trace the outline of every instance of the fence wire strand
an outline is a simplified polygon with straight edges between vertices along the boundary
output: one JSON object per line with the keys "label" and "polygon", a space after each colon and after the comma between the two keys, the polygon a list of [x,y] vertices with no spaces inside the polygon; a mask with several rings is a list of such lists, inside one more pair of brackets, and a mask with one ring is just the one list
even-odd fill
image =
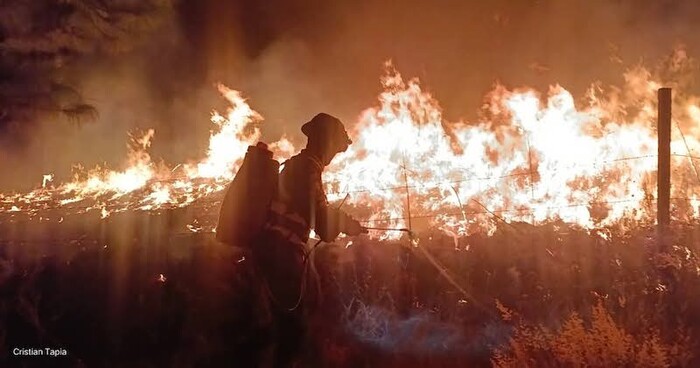
{"label": "fence wire strand", "polygon": [[[398,185],[389,187],[353,189],[355,190],[329,192],[329,194],[337,195],[359,193],[375,191],[386,191],[412,189],[418,189],[416,188],[427,189],[436,188],[447,185],[451,185],[460,183],[478,181],[485,181],[497,179],[502,179],[514,177],[529,176],[536,174],[528,170],[529,171],[527,171],[509,174],[484,177],[467,178],[430,183],[422,185]],[[657,157],[657,155],[645,155],[643,156],[627,157],[616,159],[596,162],[593,164],[605,164],[609,163],[643,159]],[[339,179],[328,183],[340,183]],[[458,168],[463,171],[467,171],[470,169],[464,168]],[[689,157],[684,155],[674,155],[676,156]],[[552,171],[558,171],[556,168]]]}
{"label": "fence wire strand", "polygon": [[[411,215],[411,219],[425,219],[443,217],[452,217],[466,215],[496,214],[519,213],[524,215],[536,213],[532,208],[510,208],[512,209],[489,210],[487,209],[479,211],[464,211],[458,210],[451,212],[444,212],[437,214]],[[637,202],[637,200],[631,200],[603,201],[599,201],[580,203],[558,206],[548,206],[543,209],[550,211],[554,210],[578,207],[588,207],[593,205],[617,204],[622,203]],[[390,217],[359,221],[362,223],[375,223],[388,222],[402,220],[407,220],[408,216],[403,217]],[[700,203],[700,198],[686,198],[677,197],[669,199],[676,201],[683,201]],[[644,199],[641,201],[645,201],[655,203],[657,199]]]}
{"label": "fence wire strand", "polygon": [[[437,214],[425,214],[411,215],[409,219],[422,219],[442,217],[463,216],[469,216],[485,214],[501,214],[516,213],[524,215],[532,215],[539,210],[551,211],[581,207],[588,207],[598,205],[609,205],[623,203],[640,202],[655,203],[656,199],[651,198],[647,199],[633,199],[610,201],[595,201],[576,203],[559,206],[548,206],[542,207],[545,203],[531,203],[529,207],[492,210],[485,207],[484,210],[465,210],[461,208],[457,210],[448,212],[444,212]],[[342,191],[329,193],[332,194],[348,194],[378,191],[388,191],[418,189],[427,189],[438,188],[442,186],[451,186],[454,190],[454,184],[477,181],[485,181],[515,177],[530,176],[534,174],[530,171],[488,177],[468,178],[423,184],[403,185],[375,188],[371,189],[367,188]],[[645,159],[658,157],[658,155],[645,155],[641,156],[626,157],[610,160],[595,162],[594,165]],[[367,223],[388,222],[402,220],[408,220],[409,216],[402,217],[390,217],[361,221],[363,223]],[[700,203],[700,198],[679,197],[675,197],[670,200]],[[670,156],[688,158],[691,160],[700,159],[700,157],[675,153]],[[464,171],[469,170],[464,167]]]}

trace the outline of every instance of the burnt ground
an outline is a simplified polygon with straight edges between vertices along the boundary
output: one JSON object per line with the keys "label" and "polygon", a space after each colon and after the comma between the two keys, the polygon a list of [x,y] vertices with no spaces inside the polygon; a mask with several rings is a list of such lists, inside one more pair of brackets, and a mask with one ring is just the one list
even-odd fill
{"label": "burnt ground", "polygon": [[[506,348],[517,326],[496,308],[496,300],[517,314],[520,321],[555,329],[574,311],[587,321],[592,306],[602,302],[620,326],[634,336],[641,336],[651,329],[659,330],[662,338],[672,340],[680,327],[693,343],[700,335],[699,226],[686,225],[675,228],[666,257],[658,257],[658,242],[653,231],[642,227],[625,234],[610,233],[609,241],[559,222],[536,227],[527,225],[503,226],[491,237],[476,235],[458,241],[435,234],[424,234],[419,241],[429,256],[419,249],[406,247],[407,239],[386,244],[359,238],[352,246],[322,245],[313,256],[320,279],[322,306],[309,322],[312,337],[305,347],[304,365],[345,366],[489,366],[497,348]],[[193,233],[186,228],[197,215],[195,208],[159,212],[126,212],[102,220],[96,212],[67,217],[61,223],[4,217],[0,229],[0,366],[77,366],[98,367],[237,366],[229,348],[238,330],[232,315],[241,298],[231,281],[242,252],[215,242],[211,233]],[[65,348],[68,357],[14,357],[14,347]],[[435,261],[444,267],[466,293],[459,291],[436,269]],[[201,224],[212,221],[199,216]]]}

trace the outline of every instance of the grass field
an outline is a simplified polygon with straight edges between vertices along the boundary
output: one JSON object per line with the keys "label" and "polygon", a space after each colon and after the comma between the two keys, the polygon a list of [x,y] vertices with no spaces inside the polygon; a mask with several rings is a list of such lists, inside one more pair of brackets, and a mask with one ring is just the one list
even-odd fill
{"label": "grass field", "polygon": [[[641,226],[625,233],[606,231],[604,236],[554,222],[536,227],[525,224],[501,225],[492,237],[477,235],[455,240],[436,234],[421,234],[418,247],[407,247],[407,239],[382,243],[367,239],[356,239],[351,246],[323,245],[312,256],[319,282],[311,282],[307,289],[322,297],[321,307],[308,319],[312,337],[304,344],[308,357],[301,364],[340,367],[444,367],[487,366],[513,367],[580,366],[699,366],[698,342],[700,337],[700,225],[675,225],[667,239],[659,239],[653,228]],[[98,215],[83,215],[52,226],[28,222],[3,222],[0,243],[0,366],[100,366],[121,367],[212,366],[224,360],[236,366],[227,349],[237,327],[232,321],[237,291],[230,281],[242,256],[238,250],[216,243],[210,233],[176,233],[192,216],[188,209],[157,214],[131,212],[100,220]],[[15,357],[12,351],[15,347],[60,347],[69,351],[66,357]]]}

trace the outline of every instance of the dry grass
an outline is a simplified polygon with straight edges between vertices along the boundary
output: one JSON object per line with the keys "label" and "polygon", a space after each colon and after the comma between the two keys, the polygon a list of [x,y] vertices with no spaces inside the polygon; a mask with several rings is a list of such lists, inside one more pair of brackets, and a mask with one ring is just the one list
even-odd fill
{"label": "dry grass", "polygon": [[[321,247],[315,257],[323,296],[320,306],[309,317],[312,338],[305,342],[305,366],[352,367],[577,366],[606,366],[691,367],[700,365],[696,352],[700,337],[700,226],[678,227],[669,241],[674,246],[660,254],[653,231],[641,228],[625,233],[610,232],[609,240],[560,224],[527,227],[521,234],[507,227],[488,238],[476,235],[459,241],[462,248],[469,242],[469,250],[455,250],[453,239],[428,234],[421,242],[469,294],[469,299],[451,286],[419,251],[407,255],[401,246],[357,240],[351,248]],[[76,242],[28,243],[0,241],[0,366],[17,363],[8,354],[14,346],[64,346],[72,353],[68,363],[113,367],[216,366],[234,360],[229,343],[240,334],[240,318],[234,318],[236,308],[250,304],[255,295],[243,295],[232,284],[232,267],[240,258],[201,234],[179,238],[167,238],[154,217],[142,220],[125,219],[110,228],[97,227]],[[164,283],[157,280],[161,272],[168,278]]]}
{"label": "dry grass", "polygon": [[[492,362],[494,367],[502,368],[513,367],[635,367],[649,367],[660,368],[676,366],[689,366],[694,354],[689,335],[680,331],[673,341],[664,341],[658,331],[653,330],[645,334],[634,336],[618,324],[600,301],[592,307],[591,319],[588,324],[577,313],[573,313],[565,320],[560,328],[553,330],[540,325],[534,326],[522,321],[516,324],[513,334],[507,345],[496,350]],[[504,320],[512,320],[514,312],[502,306],[498,307],[502,311]]]}

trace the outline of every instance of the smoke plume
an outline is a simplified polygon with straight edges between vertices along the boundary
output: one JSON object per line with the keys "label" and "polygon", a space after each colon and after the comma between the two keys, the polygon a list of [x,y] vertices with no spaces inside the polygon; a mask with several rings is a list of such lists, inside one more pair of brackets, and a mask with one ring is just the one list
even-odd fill
{"label": "smoke plume", "polygon": [[[95,107],[99,116],[93,123],[75,124],[47,115],[22,130],[23,144],[0,147],[0,169],[13,175],[4,175],[0,184],[10,189],[38,186],[43,173],[56,173],[57,181],[70,175],[71,163],[119,165],[125,155],[128,130],[155,128],[152,156],[174,164],[201,158],[210,132],[210,111],[225,104],[214,86],[219,82],[243,92],[252,106],[264,116],[263,139],[273,140],[286,133],[295,143],[302,143],[299,126],[319,111],[330,112],[351,125],[364,109],[375,104],[383,62],[390,59],[405,76],[418,76],[442,105],[447,121],[472,120],[481,106],[485,95],[497,81],[508,87],[529,86],[544,90],[550,85],[560,84],[579,97],[595,81],[622,85],[623,71],[632,64],[655,61],[669,54],[676,44],[684,44],[690,56],[699,52],[700,3],[689,0],[612,0],[434,1],[351,1],[319,2],[308,0],[237,1],[183,0],[175,2],[156,29],[135,36],[140,42],[129,51],[107,57],[94,55],[73,61],[71,76],[87,102]],[[6,143],[19,133],[15,132],[4,137]]]}

